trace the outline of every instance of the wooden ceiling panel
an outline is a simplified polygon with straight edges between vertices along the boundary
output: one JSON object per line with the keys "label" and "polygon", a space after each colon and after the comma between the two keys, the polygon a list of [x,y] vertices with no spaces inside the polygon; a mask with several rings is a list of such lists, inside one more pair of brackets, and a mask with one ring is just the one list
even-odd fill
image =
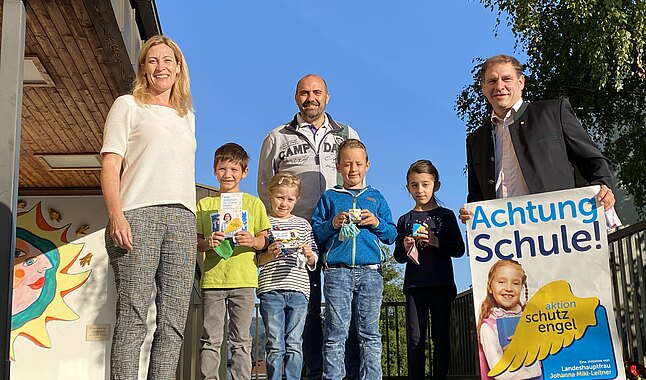
{"label": "wooden ceiling panel", "polygon": [[[32,116],[31,121],[34,123],[23,123],[21,130],[21,157],[23,152],[22,142],[29,142],[28,137],[32,136],[36,138],[42,139],[42,144],[37,144],[46,149],[41,153],[54,153],[53,150],[61,150],[65,148],[67,141],[71,138],[64,135],[64,130],[59,127],[57,121],[51,117],[47,117],[49,113],[46,107],[43,105],[37,92],[27,89],[23,93],[23,115],[28,113]],[[23,140],[23,132],[25,139]]]}
{"label": "wooden ceiling panel", "polygon": [[[121,38],[120,35],[106,35],[106,24],[101,24],[98,32],[90,16],[96,9],[87,9],[85,0],[58,0],[54,1],[25,1],[26,17],[25,54],[37,56],[54,83],[55,87],[25,87],[23,94],[23,109],[21,133],[21,150],[19,188],[28,190],[57,188],[68,189],[98,189],[100,185],[100,172],[88,170],[51,170],[37,154],[98,153],[101,147],[103,124],[112,103],[124,87],[123,79],[115,78],[114,68],[109,65],[115,59],[107,56],[104,47],[106,42],[99,39],[99,34],[104,38]],[[101,2],[102,21],[115,16],[108,14],[110,0],[95,0]],[[3,13],[0,5],[0,18]],[[132,68],[126,67],[124,73]]]}
{"label": "wooden ceiling panel", "polygon": [[[64,6],[64,17],[77,19],[78,23],[71,24],[70,27],[73,28],[79,50],[84,57],[92,57],[95,59],[85,59],[94,84],[94,89],[98,91],[93,95],[102,114],[107,115],[110,105],[119,94],[115,91],[116,86],[113,82],[112,88],[108,82],[112,79],[110,71],[106,64],[100,44],[96,43],[98,38],[94,30],[86,12],[82,12],[78,6],[74,8],[75,2],[73,2],[71,7]],[[95,43],[90,42],[95,40]]]}

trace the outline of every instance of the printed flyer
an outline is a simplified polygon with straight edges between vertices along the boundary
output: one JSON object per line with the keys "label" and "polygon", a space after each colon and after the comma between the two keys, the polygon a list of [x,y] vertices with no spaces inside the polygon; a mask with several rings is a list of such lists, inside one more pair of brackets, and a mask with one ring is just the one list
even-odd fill
{"label": "printed flyer", "polygon": [[282,252],[281,256],[285,257],[292,254],[300,252],[300,247],[302,243],[299,237],[298,230],[295,229],[289,230],[271,229],[269,234],[270,238],[270,242],[277,241],[280,243],[281,250]]}
{"label": "printed flyer", "polygon": [[243,193],[224,193],[220,195],[221,202],[219,211],[210,215],[211,219],[211,228],[212,232],[220,231],[225,233],[225,238],[234,238],[235,233],[239,231],[248,231],[248,215],[247,210],[242,209]]}
{"label": "printed flyer", "polygon": [[607,238],[603,208],[596,201],[595,196],[599,190],[598,185],[582,188],[512,198],[470,203],[464,206],[474,214],[467,224],[467,236],[472,276],[474,305],[477,328],[481,375],[481,379],[625,379],[620,342],[614,318]]}

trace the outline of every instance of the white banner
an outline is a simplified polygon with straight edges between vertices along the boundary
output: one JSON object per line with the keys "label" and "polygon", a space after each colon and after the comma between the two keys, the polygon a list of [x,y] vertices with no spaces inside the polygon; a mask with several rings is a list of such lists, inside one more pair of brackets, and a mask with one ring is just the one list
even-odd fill
{"label": "white banner", "polygon": [[612,291],[607,240],[603,209],[595,200],[599,186],[466,204],[466,208],[474,214],[467,224],[467,235],[472,277],[475,314],[477,326],[482,378],[511,379],[556,379],[567,378],[590,379],[625,379],[620,343],[613,311]]}

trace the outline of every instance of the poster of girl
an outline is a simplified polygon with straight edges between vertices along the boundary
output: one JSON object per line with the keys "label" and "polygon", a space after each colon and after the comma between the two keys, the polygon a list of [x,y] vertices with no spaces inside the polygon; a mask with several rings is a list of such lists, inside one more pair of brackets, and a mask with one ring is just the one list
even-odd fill
{"label": "poster of girl", "polygon": [[[489,269],[486,289],[487,293],[481,305],[478,323],[478,332],[481,380],[491,379],[488,375],[489,369],[494,367],[500,360],[512,337],[525,305],[529,298],[526,273],[520,263],[514,260],[499,260]],[[514,372],[504,372],[494,379],[500,380],[517,379],[542,379],[541,363],[537,361],[531,365]]]}

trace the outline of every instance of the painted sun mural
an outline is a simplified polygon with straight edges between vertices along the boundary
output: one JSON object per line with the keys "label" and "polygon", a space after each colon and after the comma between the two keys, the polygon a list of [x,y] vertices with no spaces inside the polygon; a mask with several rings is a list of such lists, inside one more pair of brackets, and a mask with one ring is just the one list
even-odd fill
{"label": "painted sun mural", "polygon": [[58,228],[49,225],[42,214],[40,202],[28,211],[17,215],[16,246],[14,260],[11,327],[10,356],[12,360],[16,360],[14,353],[14,342],[21,335],[40,347],[51,348],[52,344],[47,329],[47,323],[51,321],[72,321],[79,318],[78,314],[63,300],[66,295],[82,286],[90,276],[91,270],[71,274],[67,272],[75,262],[82,251],[84,244],[69,243],[66,237],[71,224]]}

